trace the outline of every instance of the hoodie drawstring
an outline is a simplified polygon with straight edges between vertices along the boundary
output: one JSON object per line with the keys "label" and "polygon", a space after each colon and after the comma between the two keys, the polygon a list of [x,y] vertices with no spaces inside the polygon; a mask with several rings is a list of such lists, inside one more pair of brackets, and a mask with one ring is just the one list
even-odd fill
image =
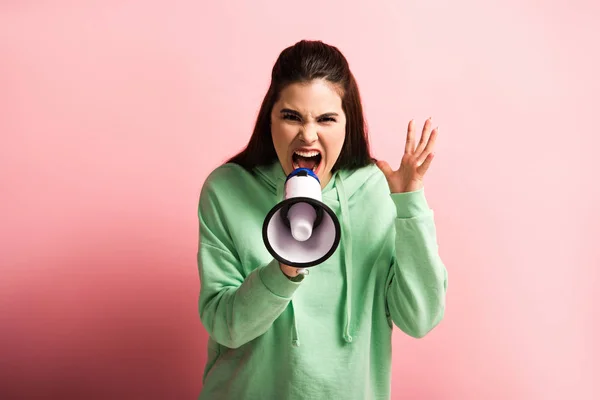
{"label": "hoodie drawstring", "polygon": [[294,309],[293,298],[290,303],[291,303],[292,317],[293,326],[292,327],[292,345],[296,347],[300,347],[300,342],[298,333],[297,322]]}
{"label": "hoodie drawstring", "polygon": [[352,284],[352,245],[351,230],[349,218],[349,210],[348,201],[342,180],[339,174],[336,174],[336,186],[341,207],[341,224],[344,251],[343,256],[343,263],[346,280],[345,307],[346,308],[345,323],[343,337],[347,343],[351,343],[353,339],[351,335],[351,312]]}

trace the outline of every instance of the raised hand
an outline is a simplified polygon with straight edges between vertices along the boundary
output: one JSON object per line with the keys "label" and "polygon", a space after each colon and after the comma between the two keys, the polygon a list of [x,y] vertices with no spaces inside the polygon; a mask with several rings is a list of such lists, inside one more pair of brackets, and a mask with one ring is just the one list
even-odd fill
{"label": "raised hand", "polygon": [[398,170],[393,170],[386,161],[378,161],[377,165],[383,172],[387,180],[391,193],[401,193],[419,190],[423,187],[423,179],[434,157],[433,151],[438,132],[438,128],[431,130],[432,121],[430,117],[424,124],[420,140],[416,143],[415,135],[414,120],[411,120],[408,125],[405,149]]}

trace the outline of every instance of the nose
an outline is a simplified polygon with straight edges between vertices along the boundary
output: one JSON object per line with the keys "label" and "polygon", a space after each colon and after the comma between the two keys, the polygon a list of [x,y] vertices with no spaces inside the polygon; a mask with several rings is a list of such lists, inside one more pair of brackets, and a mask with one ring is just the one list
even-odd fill
{"label": "nose", "polygon": [[317,130],[313,124],[306,124],[302,129],[300,133],[300,140],[308,144],[314,143],[318,138],[318,135]]}

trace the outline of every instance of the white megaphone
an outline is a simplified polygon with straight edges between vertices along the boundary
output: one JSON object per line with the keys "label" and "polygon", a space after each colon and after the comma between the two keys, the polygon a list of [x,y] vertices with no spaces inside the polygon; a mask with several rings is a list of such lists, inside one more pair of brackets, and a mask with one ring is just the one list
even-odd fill
{"label": "white megaphone", "polygon": [[339,245],[341,232],[339,222],[334,212],[322,202],[321,184],[317,176],[312,170],[305,168],[297,168],[288,175],[285,184],[284,200],[273,207],[267,215],[264,221],[262,233],[264,242],[270,254],[282,264],[302,269],[299,273],[308,274],[306,268],[315,266],[327,260],[335,251]]}

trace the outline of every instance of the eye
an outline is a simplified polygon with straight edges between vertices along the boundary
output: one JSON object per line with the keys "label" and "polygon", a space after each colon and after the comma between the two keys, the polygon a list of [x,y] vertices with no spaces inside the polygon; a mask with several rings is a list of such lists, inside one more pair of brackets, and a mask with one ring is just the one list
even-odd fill
{"label": "eye", "polygon": [[333,117],[324,117],[319,120],[319,122],[336,122],[336,119]]}
{"label": "eye", "polygon": [[300,121],[300,118],[296,115],[288,113],[284,113],[282,116],[283,119],[285,120]]}

